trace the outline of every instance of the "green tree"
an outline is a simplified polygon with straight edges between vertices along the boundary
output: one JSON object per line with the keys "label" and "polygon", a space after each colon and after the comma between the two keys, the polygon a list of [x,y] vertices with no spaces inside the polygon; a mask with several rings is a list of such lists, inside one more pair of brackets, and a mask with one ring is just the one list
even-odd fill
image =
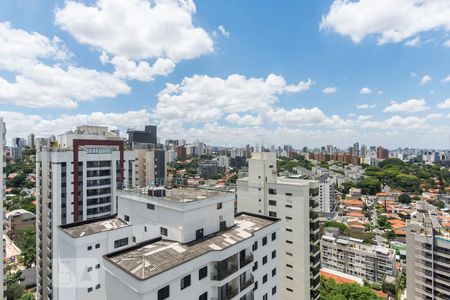
{"label": "green tree", "polygon": [[367,300],[378,300],[383,299],[376,295],[374,291],[368,287],[359,285],[355,283],[349,284],[338,284],[332,279],[327,279],[321,276],[320,295],[322,300],[358,300],[362,299]]}
{"label": "green tree", "polygon": [[21,255],[21,259],[25,265],[29,268],[35,263],[36,259],[36,232],[34,227],[28,227],[16,230],[17,237],[16,244],[22,251]]}
{"label": "green tree", "polygon": [[347,229],[347,226],[344,224],[336,221],[330,220],[332,221],[326,221],[324,225],[326,227],[331,227],[338,228],[340,229],[342,233]]}
{"label": "green tree", "polygon": [[411,203],[411,198],[408,194],[404,193],[398,196],[398,201],[402,203],[407,204]]}
{"label": "green tree", "polygon": [[375,177],[367,177],[358,182],[358,187],[361,188],[362,192],[362,193],[372,195],[374,195],[381,190],[381,183],[379,179]]}
{"label": "green tree", "polygon": [[21,300],[34,300],[35,298],[33,294],[34,293],[29,292],[25,292],[20,299]]}

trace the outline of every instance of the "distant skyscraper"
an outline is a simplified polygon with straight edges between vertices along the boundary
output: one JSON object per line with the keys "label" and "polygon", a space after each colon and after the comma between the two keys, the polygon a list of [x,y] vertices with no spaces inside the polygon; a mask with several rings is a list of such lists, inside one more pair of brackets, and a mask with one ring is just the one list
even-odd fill
{"label": "distant skyscraper", "polygon": [[355,156],[360,156],[360,153],[359,142],[355,142],[353,146],[354,150],[354,154],[351,155]]}
{"label": "distant skyscraper", "polygon": [[361,147],[360,154],[360,156],[364,158],[368,156],[368,153],[367,146],[363,144]]}
{"label": "distant skyscraper", "polygon": [[35,147],[35,137],[34,133],[30,133],[27,138],[27,146],[31,147]]}

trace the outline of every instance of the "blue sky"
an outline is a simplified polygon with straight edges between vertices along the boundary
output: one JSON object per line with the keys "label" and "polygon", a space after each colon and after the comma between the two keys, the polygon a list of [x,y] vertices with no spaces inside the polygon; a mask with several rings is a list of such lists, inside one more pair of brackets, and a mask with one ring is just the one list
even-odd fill
{"label": "blue sky", "polygon": [[123,129],[140,127],[149,122],[159,124],[161,138],[199,139],[211,144],[231,146],[251,143],[307,145],[312,147],[331,144],[343,147],[358,141],[370,145],[381,145],[392,148],[401,147],[448,148],[450,128],[450,3],[445,0],[423,1],[425,5],[417,6],[409,0],[316,1],[261,1],[171,0],[157,1],[133,0],[63,1],[5,0],[0,3],[0,41],[7,45],[0,57],[0,114],[7,122],[8,138],[25,135],[32,131],[41,136],[61,133],[80,124],[100,124]]}

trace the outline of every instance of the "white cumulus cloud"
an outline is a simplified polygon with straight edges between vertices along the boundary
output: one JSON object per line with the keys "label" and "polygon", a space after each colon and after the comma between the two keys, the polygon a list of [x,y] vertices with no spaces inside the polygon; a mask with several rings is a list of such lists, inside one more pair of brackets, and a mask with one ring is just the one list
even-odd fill
{"label": "white cumulus cloud", "polygon": [[360,104],[355,108],[360,109],[368,109],[375,108],[376,106],[376,104]]}
{"label": "white cumulus cloud", "polygon": [[446,0],[423,0],[419,1],[409,0],[361,0],[357,1],[341,0],[334,0],[327,15],[323,16],[320,25],[320,29],[328,29],[345,36],[349,36],[353,42],[358,43],[367,37],[372,36],[376,37],[378,44],[395,43],[417,36],[418,34],[439,29],[450,31],[450,1]]}
{"label": "white cumulus cloud", "polygon": [[[259,113],[268,111],[278,99],[278,95],[289,93],[296,93],[308,90],[315,83],[311,80],[301,81],[296,84],[288,84],[282,76],[271,74],[265,78],[250,78],[237,74],[233,74],[224,79],[216,77],[210,77],[206,75],[195,75],[192,77],[185,77],[180,84],[167,84],[165,88],[158,94],[158,101],[155,111],[157,116],[162,120],[166,122],[191,122],[196,123],[213,122],[218,120],[222,117],[224,113],[234,114],[253,112]],[[237,120],[236,116],[232,115],[231,120]]]}
{"label": "white cumulus cloud", "polygon": [[[78,42],[92,46],[113,56],[120,57],[121,65],[114,64],[114,57],[110,61],[119,69],[118,73],[125,77],[145,81],[153,80],[153,75],[166,75],[172,71],[176,63],[182,60],[195,58],[214,51],[213,41],[209,35],[203,28],[194,26],[192,18],[196,11],[196,6],[192,0],[160,0],[156,1],[142,0],[98,0],[88,4],[82,1],[67,0],[62,8],[55,10],[55,23],[62,29],[70,33]],[[158,58],[166,62],[163,71],[154,71],[159,67]],[[153,66],[145,60],[156,60]],[[131,74],[124,74],[127,70]]]}
{"label": "white cumulus cloud", "polygon": [[369,94],[373,91],[371,89],[367,87],[363,87],[360,91],[360,94]]}
{"label": "white cumulus cloud", "polygon": [[446,99],[445,101],[438,103],[436,107],[440,109],[450,109],[450,98]]}
{"label": "white cumulus cloud", "polygon": [[384,109],[384,112],[406,112],[411,113],[423,111],[428,109],[427,102],[423,99],[410,99],[406,101],[401,103],[399,103],[393,102],[392,104]]}
{"label": "white cumulus cloud", "polygon": [[[129,86],[113,75],[108,73],[70,65],[68,60],[72,55],[56,36],[51,39],[38,33],[13,28],[10,23],[0,23],[0,70],[12,71],[15,75],[13,81],[0,77],[0,103],[37,108],[51,107],[56,108],[75,108],[78,102],[92,100],[96,98],[112,98],[120,94],[126,94],[130,92]],[[43,58],[54,63],[51,65],[43,64]]]}
{"label": "white cumulus cloud", "polygon": [[427,84],[432,81],[432,77],[429,75],[427,74],[423,76],[421,80],[420,85],[423,86]]}
{"label": "white cumulus cloud", "polygon": [[333,94],[337,91],[337,87],[333,86],[331,87],[327,87],[322,90],[323,93],[326,94]]}

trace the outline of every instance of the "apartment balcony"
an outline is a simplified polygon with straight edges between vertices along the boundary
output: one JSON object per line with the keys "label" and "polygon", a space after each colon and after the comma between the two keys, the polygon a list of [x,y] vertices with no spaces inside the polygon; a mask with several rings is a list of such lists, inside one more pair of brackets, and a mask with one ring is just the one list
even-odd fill
{"label": "apartment balcony", "polygon": [[315,278],[317,279],[311,279],[310,282],[310,286],[311,290],[318,290],[318,289],[320,285],[320,277]]}
{"label": "apartment balcony", "polygon": [[241,293],[243,291],[254,283],[254,276],[251,274],[247,275],[246,273],[242,273],[240,279],[240,289]]}
{"label": "apartment balcony", "polygon": [[238,278],[236,278],[231,281],[223,286],[219,287],[218,290],[218,300],[230,300],[237,296],[239,293],[238,282]]}
{"label": "apartment balcony", "polygon": [[[240,255],[240,264],[239,262],[240,268],[242,268],[251,263],[254,261],[254,257],[253,253],[248,253],[244,255]],[[244,249],[243,251],[245,251]]]}
{"label": "apartment balcony", "polygon": [[245,295],[240,298],[239,300],[254,300],[254,294],[253,290],[251,291]]}
{"label": "apartment balcony", "polygon": [[320,294],[318,290],[311,290],[310,293],[310,299],[312,300],[316,300],[320,299]]}
{"label": "apartment balcony", "polygon": [[236,254],[222,261],[216,262],[214,266],[214,272],[211,273],[211,280],[220,281],[226,278],[232,274],[238,271],[239,268],[238,263],[238,255]]}

